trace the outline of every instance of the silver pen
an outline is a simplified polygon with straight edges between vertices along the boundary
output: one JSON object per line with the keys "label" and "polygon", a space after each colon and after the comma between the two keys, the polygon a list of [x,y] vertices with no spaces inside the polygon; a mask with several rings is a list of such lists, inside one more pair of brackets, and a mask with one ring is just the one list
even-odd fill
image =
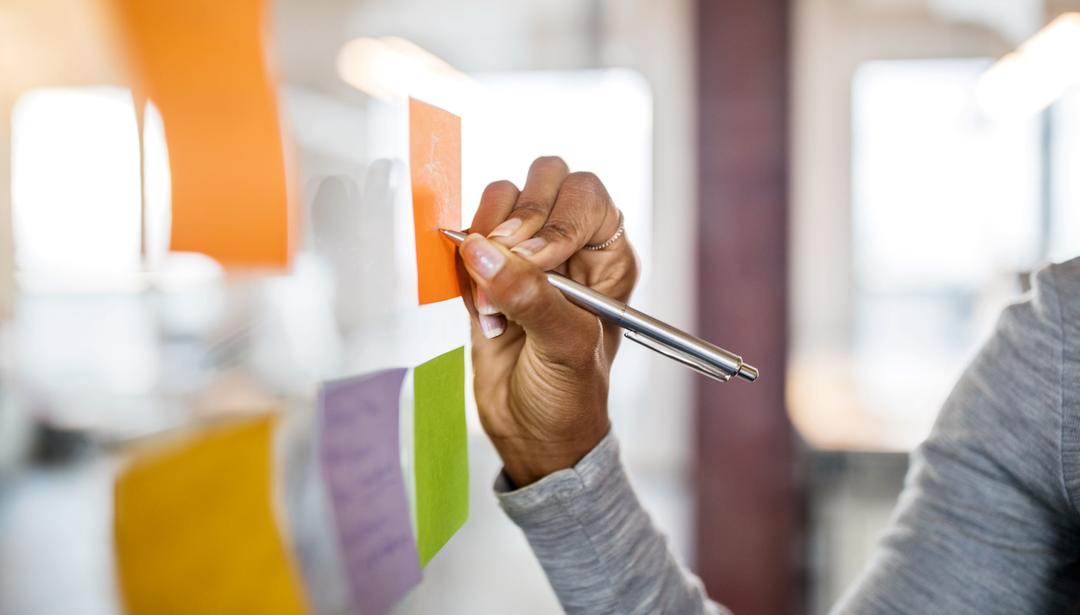
{"label": "silver pen", "polygon": [[[623,328],[625,337],[683,364],[708,377],[725,382],[737,377],[748,382],[756,381],[759,374],[757,369],[743,361],[741,357],[656,319],[614,299],[556,273],[548,272],[546,276],[550,284],[558,289],[574,304],[614,323]],[[456,244],[460,246],[467,236],[465,232],[441,229],[442,233]]]}

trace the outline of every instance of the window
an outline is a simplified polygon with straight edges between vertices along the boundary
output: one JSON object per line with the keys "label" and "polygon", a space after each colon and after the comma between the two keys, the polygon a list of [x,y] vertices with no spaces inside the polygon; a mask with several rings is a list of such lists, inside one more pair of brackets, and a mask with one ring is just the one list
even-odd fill
{"label": "window", "polygon": [[1051,216],[1048,222],[1049,240],[1049,259],[1055,261],[1066,260],[1080,256],[1080,175],[1076,171],[1080,166],[1080,88],[1076,88],[1051,110],[1049,130],[1051,135],[1052,169],[1051,182],[1052,203]]}
{"label": "window", "polygon": [[1035,267],[1045,253],[1042,126],[1039,118],[1006,122],[989,120],[975,103],[975,83],[993,61],[989,59],[876,60],[859,65],[851,81],[850,244],[836,249],[850,260],[850,280],[846,296],[827,307],[851,310],[836,331],[829,331],[831,352],[795,356],[789,390],[793,419],[811,442],[824,447],[906,451],[924,438],[954,381],[991,328],[1003,306],[1018,295],[1023,277]]}
{"label": "window", "polygon": [[126,88],[102,87],[46,88],[27,92],[16,103],[12,115],[12,207],[17,267],[23,287],[70,290],[74,289],[99,290],[115,287],[117,281],[129,284],[142,265],[143,220],[143,177],[146,183],[147,225],[147,249],[151,255],[163,254],[168,241],[169,175],[162,122],[153,107],[148,107],[145,122],[145,169],[140,158],[139,137],[132,95]]}
{"label": "window", "polygon": [[884,61],[863,64],[853,81],[852,210],[854,292],[853,355],[857,393],[870,412],[915,420],[927,427],[960,369],[990,326],[1003,300],[1011,294],[1020,275],[1032,268],[1040,256],[1041,202],[1040,134],[1036,120],[998,124],[982,116],[971,93],[977,79],[992,63],[988,60]]}

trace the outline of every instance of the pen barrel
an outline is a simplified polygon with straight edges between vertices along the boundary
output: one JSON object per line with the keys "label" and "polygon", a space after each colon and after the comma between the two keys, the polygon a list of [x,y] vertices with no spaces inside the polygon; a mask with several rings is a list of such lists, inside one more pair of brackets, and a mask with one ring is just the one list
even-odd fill
{"label": "pen barrel", "polygon": [[691,335],[628,306],[618,324],[624,328],[639,333],[644,333],[668,347],[703,361],[721,370],[730,377],[737,376],[743,377],[744,362],[741,357],[700,338]]}
{"label": "pen barrel", "polygon": [[[550,284],[562,292],[571,302],[588,311],[617,324],[626,330],[626,337],[672,359],[680,362],[711,378],[727,381],[735,377],[750,382],[755,381],[759,375],[757,369],[743,362],[741,357],[651,317],[588,287],[555,273],[548,273],[547,278]],[[467,236],[464,232],[440,229],[443,234],[457,245],[461,245]]]}
{"label": "pen barrel", "polygon": [[625,304],[558,274],[552,273],[547,273],[547,278],[550,284],[560,290],[568,300],[586,310],[615,322],[621,325],[622,314],[629,308]]}
{"label": "pen barrel", "polygon": [[741,357],[669,325],[592,289],[557,274],[547,273],[548,282],[557,288],[574,304],[611,321],[628,330],[657,342],[670,349],[689,356],[707,364],[722,372],[729,378],[735,376],[751,381],[757,378],[756,370],[745,365]]}

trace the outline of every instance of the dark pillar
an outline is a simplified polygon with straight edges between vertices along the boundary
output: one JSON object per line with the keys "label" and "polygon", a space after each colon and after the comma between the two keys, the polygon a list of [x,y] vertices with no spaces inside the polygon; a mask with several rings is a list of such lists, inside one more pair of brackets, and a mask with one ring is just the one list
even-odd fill
{"label": "dark pillar", "polygon": [[759,382],[721,384],[697,378],[696,456],[697,516],[697,567],[712,597],[742,615],[771,615],[803,612],[803,562],[805,506],[797,472],[797,440],[786,413],[784,391],[787,342],[788,130],[789,1],[785,0],[699,0],[697,4],[699,132],[699,329],[705,337],[741,354],[762,371]]}

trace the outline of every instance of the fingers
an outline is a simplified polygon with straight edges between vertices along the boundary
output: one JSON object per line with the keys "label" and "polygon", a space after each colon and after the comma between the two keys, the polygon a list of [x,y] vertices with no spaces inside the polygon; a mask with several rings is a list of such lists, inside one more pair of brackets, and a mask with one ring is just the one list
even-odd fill
{"label": "fingers", "polygon": [[[565,162],[556,157],[540,157],[531,165],[524,189],[519,192],[511,182],[494,182],[485,192],[470,231],[491,236],[509,246],[515,245],[521,238],[530,236],[542,225],[554,204],[561,183],[569,172]],[[478,324],[486,338],[491,339],[498,336],[505,330],[506,320],[488,298],[484,290],[474,285],[473,296]]]}
{"label": "fingers", "polygon": [[[636,280],[636,259],[628,241],[623,239],[604,251],[581,251],[586,244],[603,242],[616,233],[620,223],[620,216],[602,182],[592,173],[569,173],[566,163],[556,157],[541,157],[531,165],[525,186],[520,192],[512,183],[505,181],[492,183],[484,192],[470,231],[483,235],[536,265],[543,271],[559,271],[614,298],[627,300]],[[472,277],[467,279],[463,287],[468,286],[466,305],[483,335],[490,340],[503,333],[509,326],[498,302],[489,297],[489,291]]]}
{"label": "fingers", "polygon": [[[469,231],[485,235],[508,216],[518,199],[520,192],[511,181],[497,181],[488,185],[481,196],[480,203]],[[471,301],[465,301],[469,311],[477,320],[482,332],[487,339],[492,339],[505,331],[506,321],[483,292],[468,280],[462,287],[472,289],[466,294],[471,296]]]}
{"label": "fingers", "polygon": [[[483,336],[487,339],[493,339],[501,335],[505,332],[507,324],[506,318],[495,309],[484,293],[477,288],[459,256],[458,274],[460,287],[466,291],[462,293],[462,298],[468,312],[475,322]],[[494,313],[480,313],[480,307],[493,312]]]}
{"label": "fingers", "polygon": [[584,245],[604,242],[618,231],[621,219],[619,212],[601,181],[593,173],[569,173],[563,184],[548,219],[535,235],[511,249],[545,271],[565,269],[566,275],[611,297],[625,301],[629,298],[637,279],[637,260],[628,238],[622,238],[602,251],[582,251]]}
{"label": "fingers", "polygon": [[566,163],[559,157],[542,157],[535,160],[530,168],[526,183],[506,220],[486,235],[503,246],[512,247],[536,233],[547,219],[554,205],[561,186],[569,173]]}
{"label": "fingers", "polygon": [[568,175],[563,182],[554,205],[546,221],[533,237],[518,244],[513,248],[514,252],[524,256],[544,270],[549,270],[568,260],[586,244],[603,242],[618,230],[619,215],[605,187],[593,173],[577,172]]}
{"label": "fingers", "polygon": [[471,234],[460,248],[464,264],[472,278],[491,300],[508,318],[522,327],[531,343],[548,359],[567,365],[579,365],[596,359],[596,352],[601,340],[601,325],[596,317],[574,306],[556,289],[548,283],[543,271],[500,245],[477,234]]}
{"label": "fingers", "polygon": [[513,209],[518,199],[520,192],[512,182],[504,180],[491,183],[485,189],[481,197],[479,206],[475,214],[469,231],[487,236],[498,224],[504,221]]}

